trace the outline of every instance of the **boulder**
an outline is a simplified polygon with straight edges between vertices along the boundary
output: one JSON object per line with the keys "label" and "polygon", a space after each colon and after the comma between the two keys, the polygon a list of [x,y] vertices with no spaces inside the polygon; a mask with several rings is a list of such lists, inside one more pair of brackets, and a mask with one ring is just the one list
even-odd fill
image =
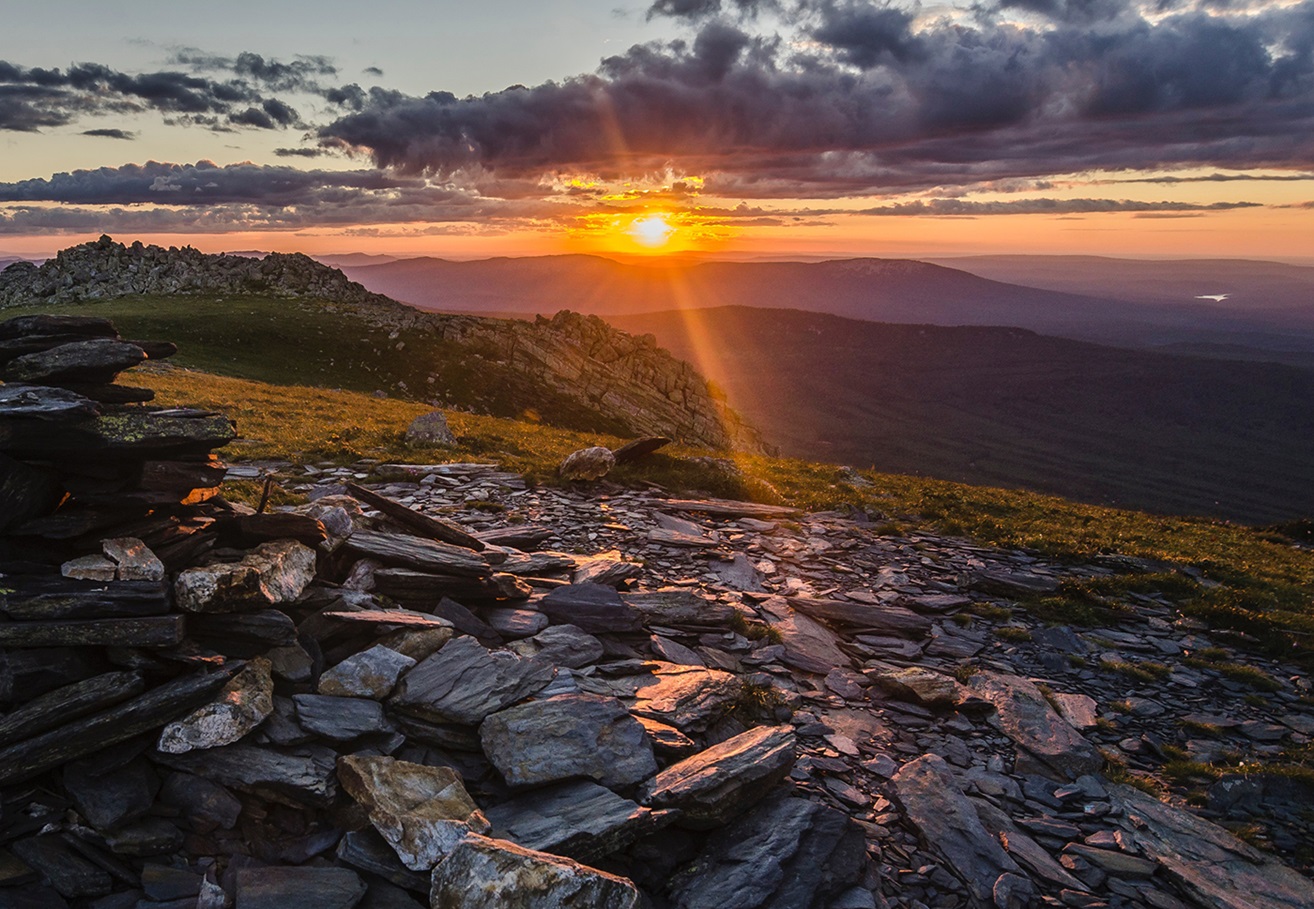
{"label": "boulder", "polygon": [[682,813],[680,824],[697,829],[708,829],[721,826],[750,808],[769,793],[789,772],[795,761],[795,736],[792,726],[754,728],[666,768],[642,788],[639,799],[642,804],[659,808],[679,808]]}
{"label": "boulder", "polygon": [[468,909],[635,909],[639,903],[639,891],[630,881],[580,864],[569,859],[527,849],[506,841],[471,834],[459,843],[448,857],[433,869],[430,897],[432,906]]}
{"label": "boulder", "polygon": [[561,478],[568,481],[590,481],[599,479],[607,475],[616,464],[616,459],[612,451],[604,447],[597,446],[576,451],[567,456],[558,468],[558,472]]}
{"label": "boulder", "polygon": [[487,716],[537,692],[548,685],[556,673],[552,667],[533,659],[525,659],[507,651],[489,651],[471,637],[458,637],[405,673],[389,701],[396,709],[433,722],[477,725]]}
{"label": "boulder", "polygon": [[338,777],[344,790],[365,809],[372,825],[393,848],[404,865],[413,871],[428,871],[448,854],[468,832],[487,833],[489,823],[465,790],[460,774],[449,768],[424,766],[381,756],[351,755],[338,759]]}
{"label": "boulder", "polygon": [[192,612],[242,612],[258,610],[294,601],[314,578],[316,567],[315,551],[295,541],[286,540],[262,544],[235,563],[219,562],[205,566],[186,569],[179,573],[175,586],[176,600],[179,608]]}
{"label": "boulder", "polygon": [[565,856],[584,862],[596,861],[665,826],[680,815],[678,811],[655,811],[637,804],[594,782],[579,780],[533,790],[489,809],[487,816],[494,836],[512,841],[523,847]]}
{"label": "boulder", "polygon": [[458,445],[458,441],[449,428],[445,415],[440,411],[432,411],[413,420],[406,430],[405,442],[410,446],[451,447]]}
{"label": "boulder", "polygon": [[991,903],[996,882],[1003,874],[1020,874],[1021,870],[996,839],[986,831],[969,801],[958,786],[947,763],[937,755],[927,754],[900,767],[893,779],[896,797],[927,848],[940,855],[956,875],[961,878],[976,899],[987,905]]}
{"label": "boulder", "polygon": [[658,770],[646,732],[617,699],[592,695],[566,694],[517,706],[489,716],[480,727],[480,740],[485,753],[512,787],[531,786],[583,777],[610,788],[629,787],[652,776]]}
{"label": "boulder", "polygon": [[224,687],[214,701],[197,709],[187,716],[164,727],[158,739],[157,747],[160,752],[175,754],[218,747],[235,743],[259,726],[273,711],[273,683],[270,661],[259,657],[248,663]]}
{"label": "boulder", "polygon": [[416,660],[381,645],[378,645],[349,657],[321,675],[318,681],[317,689],[319,694],[349,697],[363,697],[381,700],[391,693],[404,671],[417,664]]}
{"label": "boulder", "polygon": [[601,659],[605,652],[602,643],[595,637],[572,625],[552,625],[527,640],[514,642],[510,648],[523,656],[535,658],[541,662],[576,669],[591,665]]}
{"label": "boulder", "polygon": [[1047,766],[1071,779],[1101,770],[1103,763],[1101,755],[1076,729],[1054,711],[1040,690],[1031,682],[1020,677],[991,671],[983,671],[974,675],[969,682],[970,691],[995,705],[1003,731],[1027,752]]}

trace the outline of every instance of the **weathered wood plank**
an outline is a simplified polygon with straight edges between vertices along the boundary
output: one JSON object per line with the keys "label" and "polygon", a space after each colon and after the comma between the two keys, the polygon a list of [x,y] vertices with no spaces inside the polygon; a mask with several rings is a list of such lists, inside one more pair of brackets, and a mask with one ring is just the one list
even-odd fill
{"label": "weathered wood plank", "polygon": [[0,623],[0,646],[14,647],[115,646],[152,648],[174,646],[182,642],[185,632],[185,615],[169,615],[144,618],[57,622],[16,622]]}
{"label": "weathered wood plank", "polygon": [[110,672],[68,685],[40,696],[0,718],[0,747],[31,737],[95,712],[105,709],[142,693],[145,689],[144,679],[139,672]]}
{"label": "weathered wood plank", "polygon": [[206,702],[230,680],[233,670],[227,669],[217,672],[208,672],[179,678],[103,712],[75,721],[0,750],[0,785],[22,782],[70,761],[96,752],[173,721]]}
{"label": "weathered wood plank", "polygon": [[453,523],[436,517],[424,514],[354,483],[346,483],[347,489],[357,499],[396,521],[412,532],[453,545],[477,551],[485,550],[485,543]]}
{"label": "weathered wood plank", "polygon": [[437,616],[406,610],[365,610],[356,612],[336,611],[321,613],[326,618],[351,623],[378,625],[392,625],[423,628],[451,628],[453,623]]}
{"label": "weathered wood plank", "polygon": [[409,535],[380,533],[372,531],[356,531],[346,541],[347,548],[358,554],[378,559],[386,564],[443,574],[471,577],[486,577],[492,573],[489,559],[468,549]]}

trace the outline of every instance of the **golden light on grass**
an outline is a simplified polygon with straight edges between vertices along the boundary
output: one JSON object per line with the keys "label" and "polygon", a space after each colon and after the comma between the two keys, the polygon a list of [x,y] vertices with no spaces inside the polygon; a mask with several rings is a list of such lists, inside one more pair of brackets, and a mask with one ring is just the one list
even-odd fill
{"label": "golden light on grass", "polygon": [[666,246],[671,240],[677,229],[670,222],[664,213],[653,213],[634,218],[624,232],[641,246],[651,249],[656,249]]}

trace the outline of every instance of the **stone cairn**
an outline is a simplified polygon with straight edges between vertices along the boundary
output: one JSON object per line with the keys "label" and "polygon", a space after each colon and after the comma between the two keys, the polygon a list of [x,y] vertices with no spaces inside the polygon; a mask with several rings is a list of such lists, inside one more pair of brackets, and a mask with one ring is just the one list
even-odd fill
{"label": "stone cairn", "polygon": [[[123,369],[174,353],[173,345],[122,340],[105,319],[26,315],[0,324],[0,781],[0,905],[8,907],[294,907],[514,906],[631,907],[652,902],[630,878],[658,881],[703,850],[784,835],[793,845],[764,894],[809,881],[809,892],[836,896],[862,882],[868,867],[861,831],[843,812],[790,795],[783,783],[795,762],[795,731],[769,706],[750,721],[739,675],[636,658],[650,624],[699,630],[734,618],[724,605],[701,613],[657,595],[642,610],[618,594],[639,567],[622,561],[580,566],[573,556],[535,550],[541,528],[504,529],[479,536],[354,484],[292,512],[260,513],[218,495],[225,469],[211,452],[236,437],[234,427],[218,413],[144,406],[151,392],[113,383]],[[683,893],[715,901],[749,879],[701,886],[697,866],[688,866]],[[535,595],[534,609],[508,606]]]}

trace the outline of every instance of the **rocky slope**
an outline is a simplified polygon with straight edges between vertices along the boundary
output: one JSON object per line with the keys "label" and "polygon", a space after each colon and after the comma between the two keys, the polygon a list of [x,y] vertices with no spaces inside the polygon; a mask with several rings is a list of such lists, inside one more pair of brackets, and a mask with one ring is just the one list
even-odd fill
{"label": "rocky slope", "polygon": [[[261,259],[227,255],[206,255],[193,249],[119,244],[104,236],[98,241],[66,249],[40,266],[20,262],[0,272],[0,307],[35,307],[149,295],[183,299],[189,295],[260,295],[326,310],[348,323],[342,330],[378,333],[393,343],[379,355],[391,358],[415,358],[418,346],[432,343],[475,363],[515,406],[507,416],[527,409],[577,415],[589,428],[624,435],[664,435],[692,444],[718,448],[763,449],[762,438],[710,390],[706,381],[693,367],[658,348],[651,336],[635,337],[612,328],[600,319],[567,312],[529,322],[424,313],[363,288],[334,270],[300,254],[272,254]],[[431,377],[398,390],[410,396],[436,395],[445,391]],[[302,357],[301,350],[285,350],[280,355]]]}

